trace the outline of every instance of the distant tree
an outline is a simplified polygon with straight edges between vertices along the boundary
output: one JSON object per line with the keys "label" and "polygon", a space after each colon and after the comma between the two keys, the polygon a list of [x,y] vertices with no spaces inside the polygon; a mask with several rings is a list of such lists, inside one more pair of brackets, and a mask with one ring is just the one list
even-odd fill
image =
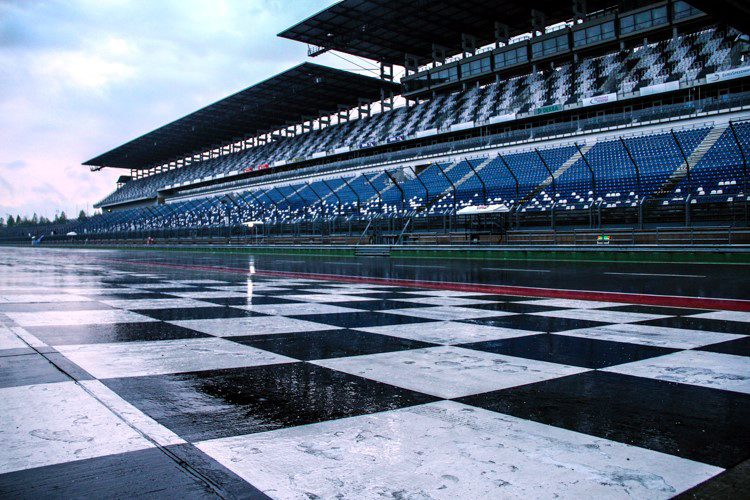
{"label": "distant tree", "polygon": [[15,219],[12,214],[8,214],[7,217],[7,225],[9,228],[15,226]]}
{"label": "distant tree", "polygon": [[78,220],[79,222],[83,222],[86,221],[87,217],[87,216],[84,210],[79,211]]}
{"label": "distant tree", "polygon": [[39,218],[36,212],[34,212],[30,222],[33,225],[38,225],[39,223]]}
{"label": "distant tree", "polygon": [[30,222],[28,216],[24,216],[22,219],[20,215],[17,215],[16,221],[17,219],[17,224],[22,225],[29,225]]}
{"label": "distant tree", "polygon": [[62,223],[66,223],[68,220],[66,215],[64,211],[62,211],[59,216],[59,222]]}
{"label": "distant tree", "polygon": [[45,216],[41,216],[39,219],[39,224],[50,224],[51,221]]}
{"label": "distant tree", "polygon": [[0,218],[0,227],[5,227],[5,219],[1,217]]}

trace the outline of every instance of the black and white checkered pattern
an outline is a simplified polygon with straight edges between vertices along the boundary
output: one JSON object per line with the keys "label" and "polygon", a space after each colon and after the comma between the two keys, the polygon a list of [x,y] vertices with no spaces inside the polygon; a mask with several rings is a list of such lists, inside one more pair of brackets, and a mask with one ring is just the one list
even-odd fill
{"label": "black and white checkered pattern", "polygon": [[5,253],[7,266],[0,277],[0,492],[5,496],[154,496],[269,496],[275,498],[362,498],[613,497],[668,498],[750,458],[750,314],[558,299],[549,299],[214,273],[190,274],[178,270],[143,273],[105,263],[26,265]]}

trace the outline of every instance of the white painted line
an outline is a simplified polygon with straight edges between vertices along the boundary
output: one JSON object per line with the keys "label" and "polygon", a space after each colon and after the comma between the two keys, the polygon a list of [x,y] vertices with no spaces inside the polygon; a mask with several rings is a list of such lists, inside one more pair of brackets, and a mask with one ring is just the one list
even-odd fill
{"label": "white painted line", "polygon": [[14,333],[24,342],[30,346],[28,347],[36,348],[43,347],[47,347],[47,344],[42,341],[35,336],[31,334],[24,329],[20,327],[11,327],[10,330]]}
{"label": "white painted line", "polygon": [[701,278],[705,278],[705,275],[693,275],[671,274],[667,274],[645,273],[635,273],[613,272],[606,272],[602,274],[615,275],[623,275],[642,276],[646,276],[669,277],[680,277]]}
{"label": "white painted line", "polygon": [[166,446],[184,444],[184,440],[174,433],[154,420],[126,401],[98,380],[80,381],[81,385],[95,398],[112,412],[118,416],[130,426],[138,431],[161,446]]}
{"label": "white painted line", "polygon": [[393,267],[417,268],[428,268],[443,269],[446,267],[444,266],[432,266],[426,265],[428,266],[422,265],[394,265]]}
{"label": "white painted line", "polygon": [[304,261],[283,260],[274,260],[274,262],[285,263],[304,263]]}
{"label": "white painted line", "polygon": [[329,261],[327,262],[323,262],[326,264],[345,265],[352,265],[359,266],[363,265],[362,263],[348,262],[333,262]]}
{"label": "white painted line", "polygon": [[530,272],[537,272],[548,273],[552,271],[550,270],[545,270],[527,269],[505,268],[482,268],[482,270],[504,271]]}

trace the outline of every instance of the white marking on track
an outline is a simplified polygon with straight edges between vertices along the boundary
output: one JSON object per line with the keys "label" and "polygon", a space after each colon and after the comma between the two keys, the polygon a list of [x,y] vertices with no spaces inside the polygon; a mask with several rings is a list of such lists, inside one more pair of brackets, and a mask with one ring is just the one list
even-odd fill
{"label": "white marking on track", "polygon": [[428,268],[439,269],[443,269],[446,267],[444,266],[439,266],[419,265],[395,265],[393,267],[415,268]]}
{"label": "white marking on track", "polygon": [[507,268],[482,268],[482,270],[503,271],[529,272],[535,272],[548,273],[552,271],[550,270],[545,270],[529,269]]}
{"label": "white marking on track", "polygon": [[680,277],[701,278],[705,278],[705,275],[693,275],[671,274],[645,273],[636,273],[614,272],[606,272],[602,274],[613,275],[619,275],[642,276],[646,276],[669,277]]}

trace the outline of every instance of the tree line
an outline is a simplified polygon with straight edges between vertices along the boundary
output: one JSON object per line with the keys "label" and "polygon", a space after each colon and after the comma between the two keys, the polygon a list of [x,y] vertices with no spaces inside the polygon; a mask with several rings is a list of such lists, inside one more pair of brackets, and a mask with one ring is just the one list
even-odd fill
{"label": "tree line", "polygon": [[44,216],[38,216],[35,212],[31,218],[25,216],[8,214],[6,218],[0,217],[0,227],[7,227],[34,226],[54,224],[64,224],[75,221],[82,222],[86,221],[88,217],[84,210],[81,210],[78,215],[77,219],[69,219],[63,210],[52,219],[50,219]]}

